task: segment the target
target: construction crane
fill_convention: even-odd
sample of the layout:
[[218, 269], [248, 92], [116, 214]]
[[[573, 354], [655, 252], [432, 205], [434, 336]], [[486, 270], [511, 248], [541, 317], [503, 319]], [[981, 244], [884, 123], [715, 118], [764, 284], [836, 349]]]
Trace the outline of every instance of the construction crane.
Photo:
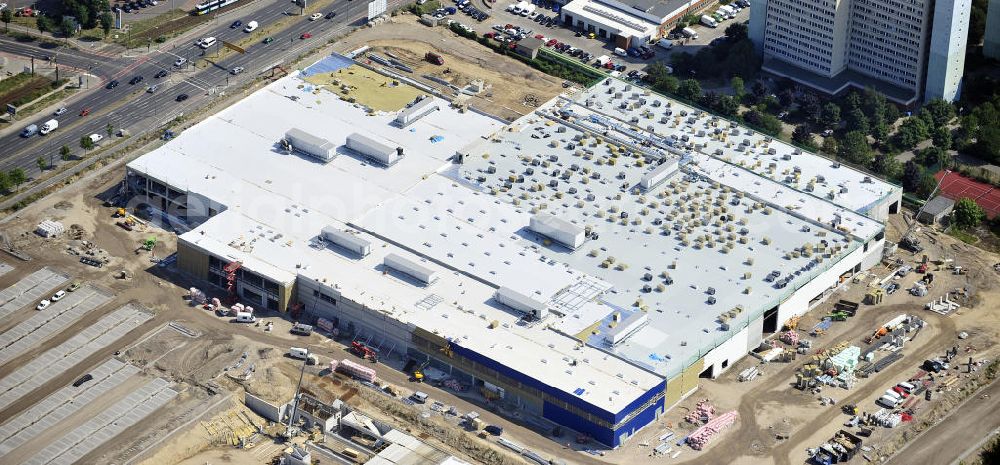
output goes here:
[[924, 208], [927, 204], [937, 193], [940, 189], [942, 184], [945, 179], [951, 172], [950, 170], [945, 170], [941, 178], [937, 183], [935, 187], [925, 200], [924, 203], [914, 216], [913, 219], [905, 233], [901, 237], [899, 243], [901, 247], [914, 253], [920, 253], [923, 249], [918, 238], [914, 234], [918, 226], [918, 219]]

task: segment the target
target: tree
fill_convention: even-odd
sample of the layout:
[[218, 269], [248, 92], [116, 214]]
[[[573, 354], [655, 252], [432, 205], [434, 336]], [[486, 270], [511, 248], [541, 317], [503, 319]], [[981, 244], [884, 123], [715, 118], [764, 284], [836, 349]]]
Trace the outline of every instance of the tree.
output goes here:
[[668, 75], [658, 80], [657, 80], [654, 86], [654, 89], [660, 92], [676, 95], [679, 85], [679, 80], [673, 76]]
[[3, 193], [9, 192], [12, 186], [12, 182], [10, 180], [9, 176], [6, 172], [0, 171], [0, 192], [5, 192]]
[[937, 186], [937, 182], [931, 173], [924, 171], [920, 179], [916, 192], [917, 196], [923, 199], [928, 198], [935, 190]]
[[929, 102], [922, 108], [921, 112], [927, 112], [934, 128], [938, 128], [947, 124], [955, 117], [955, 108], [949, 103], [941, 99], [934, 99]]
[[934, 146], [942, 149], [943, 150], [951, 150], [953, 143], [951, 132], [946, 126], [940, 126], [932, 132], [931, 136]]
[[730, 24], [725, 30], [725, 37], [726, 37], [733, 41], [736, 41], [744, 39], [748, 37], [748, 25], [744, 24], [740, 22]]
[[841, 109], [837, 104], [830, 102], [823, 106], [822, 111], [822, 125], [827, 128], [830, 129], [836, 128], [840, 124], [841, 118]]
[[114, 133], [114, 129], [113, 125], [109, 122], [106, 126], [106, 131], [107, 135], [109, 138], [112, 137], [113, 133]]
[[901, 180], [904, 191], [909, 192], [916, 192], [923, 174], [922, 170], [919, 165], [912, 160], [909, 160], [904, 164], [902, 178]]
[[876, 142], [880, 145], [884, 143], [888, 140], [890, 130], [888, 125], [883, 118], [879, 118], [872, 121], [871, 128], [871, 135]]
[[832, 137], [828, 137], [823, 140], [820, 151], [830, 156], [836, 156], [838, 148], [838, 145], [836, 139]]
[[860, 131], [852, 131], [847, 133], [839, 145], [838, 156], [853, 163], [866, 166], [871, 163], [873, 158], [872, 151], [868, 143], [866, 134]]
[[650, 83], [654, 84], [660, 80], [666, 77], [670, 74], [665, 64], [659, 61], [655, 61], [649, 65], [646, 69], [647, 79]]
[[702, 95], [702, 90], [698, 81], [694, 79], [688, 79], [681, 82], [677, 90], [677, 95], [680, 97], [689, 101], [695, 102], [699, 101]]
[[776, 136], [780, 134], [783, 127], [781, 121], [779, 120], [773, 115], [754, 109], [744, 113], [744, 119], [746, 123], [759, 129], [760, 131], [773, 136]]
[[67, 145], [63, 145], [60, 149], [60, 156], [63, 161], [69, 161], [71, 157], [71, 150]]
[[929, 130], [923, 118], [915, 117], [910, 117], [903, 122], [894, 137], [893, 144], [900, 150], [907, 150], [911, 149], [921, 142], [929, 137]]
[[974, 228], [981, 224], [985, 220], [986, 215], [983, 209], [970, 198], [963, 197], [955, 204], [953, 212], [956, 226], [962, 229]]
[[39, 15], [36, 19], [36, 25], [37, 29], [41, 32], [50, 32], [55, 30], [56, 26], [55, 21], [51, 18], [45, 15]]
[[93, 148], [94, 147], [94, 143], [89, 136], [82, 136], [79, 143], [80, 147], [84, 149], [85, 150], [89, 150]]
[[800, 125], [795, 127], [792, 133], [792, 140], [801, 145], [813, 149], [815, 148], [815, 144], [812, 133], [807, 125]]
[[857, 91], [853, 90], [844, 98], [844, 106], [842, 109], [847, 113], [851, 112], [858, 109], [862, 109], [862, 105], [863, 101], [861, 97]]
[[720, 95], [714, 91], [710, 91], [705, 93], [700, 100], [700, 102], [703, 106], [714, 109], [718, 106], [720, 99]]
[[111, 13], [105, 11], [101, 13], [99, 17], [99, 21], [100, 25], [105, 37], [107, 37], [111, 30], [114, 24], [114, 21]]
[[48, 164], [44, 157], [39, 156], [36, 160], [36, 163], [39, 169], [39, 171], [45, 171], [45, 170], [48, 166]]
[[76, 25], [71, 19], [67, 18], [63, 18], [59, 25], [59, 29], [61, 34], [66, 37], [71, 37], [75, 34], [76, 30]]
[[862, 109], [857, 108], [848, 112], [846, 119], [846, 129], [849, 131], [858, 131], [868, 135], [870, 128], [868, 119]]
[[802, 94], [798, 101], [800, 111], [809, 123], [815, 126], [820, 126], [822, 123], [822, 111], [823, 109], [819, 98], [812, 91], [807, 91]]
[[8, 174], [9, 182], [19, 189], [20, 185], [24, 183], [27, 179], [25, 172], [22, 168], [13, 168]]
[[885, 153], [878, 153], [875, 157], [872, 163], [872, 170], [881, 175], [888, 178], [895, 178], [900, 175], [902, 168], [901, 164], [893, 155]]
[[730, 86], [733, 92], [733, 94], [737, 99], [741, 99], [746, 92], [744, 80], [739, 76], [733, 76], [730, 82]]
[[722, 96], [719, 100], [718, 105], [716, 109], [722, 116], [733, 117], [737, 115], [739, 110], [739, 104], [736, 98], [732, 96]]
[[13, 21], [13, 16], [12, 12], [10, 8], [4, 8], [0, 13], [0, 19], [5, 25], [5, 32], [9, 32], [9, 23]]

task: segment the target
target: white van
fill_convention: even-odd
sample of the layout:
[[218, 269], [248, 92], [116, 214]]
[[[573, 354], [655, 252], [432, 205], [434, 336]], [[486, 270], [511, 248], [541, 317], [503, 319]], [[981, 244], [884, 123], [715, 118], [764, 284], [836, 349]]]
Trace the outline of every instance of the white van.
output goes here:
[[884, 395], [876, 401], [876, 404], [886, 408], [892, 409], [896, 407], [899, 403], [899, 399], [886, 395]]
[[668, 50], [672, 48], [673, 44], [674, 43], [670, 40], [665, 38], [661, 38], [657, 43], [657, 45], [663, 48]]
[[206, 49], [210, 47], [216, 43], [217, 39], [214, 37], [208, 37], [202, 39], [199, 45], [200, 48]]
[[288, 352], [288, 354], [290, 357], [302, 360], [306, 360], [308, 358], [309, 354], [308, 350], [304, 348], [291, 347]]
[[902, 400], [903, 398], [900, 394], [891, 389], [889, 389], [885, 392], [884, 396], [893, 398], [894, 399], [898, 401]]
[[45, 135], [53, 131], [58, 128], [59, 122], [55, 119], [51, 119], [43, 124], [40, 128], [39, 132], [41, 135]]
[[617, 55], [624, 57], [627, 57], [627, 51], [621, 48], [615, 48], [614, 50], [614, 54]]
[[253, 31], [258, 27], [258, 23], [255, 21], [251, 21], [246, 24], [246, 25], [244, 29], [244, 32], [249, 33]]
[[916, 386], [908, 382], [902, 382], [897, 385], [906, 391], [906, 392], [911, 393], [916, 389]]
[[252, 323], [256, 321], [255, 317], [252, 313], [248, 312], [238, 312], [236, 316], [236, 322], [243, 323]]
[[421, 391], [415, 391], [411, 397], [411, 400], [418, 403], [425, 404], [429, 396], [425, 393]]

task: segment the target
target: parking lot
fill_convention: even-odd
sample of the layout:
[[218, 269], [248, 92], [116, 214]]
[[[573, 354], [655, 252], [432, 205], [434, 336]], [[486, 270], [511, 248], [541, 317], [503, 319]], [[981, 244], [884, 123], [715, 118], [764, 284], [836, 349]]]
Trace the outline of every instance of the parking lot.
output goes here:
[[[673, 41], [674, 46], [669, 50], [659, 46], [647, 45], [655, 54], [651, 59], [629, 56], [619, 56], [614, 53], [615, 47], [613, 43], [564, 27], [559, 20], [558, 6], [532, 5], [536, 8], [525, 17], [509, 10], [519, 2], [510, 0], [492, 3], [493, 9], [487, 9], [477, 2], [472, 4], [474, 8], [487, 12], [491, 16], [480, 22], [460, 11], [444, 17], [469, 26], [480, 36], [491, 33], [503, 37], [542, 37], [550, 49], [559, 44], [563, 44], [581, 50], [588, 65], [592, 65], [597, 57], [608, 56], [615, 65], [625, 65], [624, 72], [635, 70], [641, 71], [652, 62], [659, 61], [669, 62], [670, 54], [682, 52], [695, 53], [702, 48], [709, 45], [712, 41], [725, 35], [725, 30], [730, 24], [749, 21], [750, 8], [745, 8], [736, 14], [735, 18], [725, 21], [715, 28], [709, 28], [699, 24], [691, 26], [698, 34], [698, 39], [678, 39]], [[444, 8], [451, 7], [452, 3], [444, 3]], [[715, 8], [709, 8], [705, 11], [711, 11]], [[510, 29], [511, 34], [505, 33]], [[566, 54], [568, 50], [560, 52]]]

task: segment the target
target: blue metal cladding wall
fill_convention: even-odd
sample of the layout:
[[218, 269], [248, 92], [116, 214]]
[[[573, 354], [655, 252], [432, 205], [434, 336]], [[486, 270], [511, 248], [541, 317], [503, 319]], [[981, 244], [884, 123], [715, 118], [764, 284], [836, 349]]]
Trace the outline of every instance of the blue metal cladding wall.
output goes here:
[[552, 421], [558, 424], [563, 425], [579, 432], [585, 433], [599, 442], [613, 447], [617, 446], [615, 434], [613, 430], [593, 423], [571, 412], [546, 401], [543, 404], [543, 417]]
[[495, 361], [476, 352], [452, 343], [451, 348], [454, 354], [465, 358], [491, 369], [495, 370], [504, 376], [517, 381], [527, 386], [537, 389], [591, 414], [612, 424], [616, 423], [615, 419], [617, 415], [597, 407], [571, 394], [552, 387], [522, 373], [500, 364]]
[[635, 410], [639, 408], [655, 396], [661, 393], [664, 393], [666, 388], [666, 382], [664, 379], [663, 381], [645, 393], [615, 415], [615, 420], [613, 423], [617, 424]]
[[621, 435], [626, 433], [630, 436], [643, 427], [655, 421], [658, 412], [664, 409], [664, 401], [662, 397], [626, 423], [614, 430], [593, 423], [575, 414], [548, 402], [543, 403], [543, 416], [547, 419], [589, 435], [597, 441], [611, 447], [617, 447], [621, 445]]

